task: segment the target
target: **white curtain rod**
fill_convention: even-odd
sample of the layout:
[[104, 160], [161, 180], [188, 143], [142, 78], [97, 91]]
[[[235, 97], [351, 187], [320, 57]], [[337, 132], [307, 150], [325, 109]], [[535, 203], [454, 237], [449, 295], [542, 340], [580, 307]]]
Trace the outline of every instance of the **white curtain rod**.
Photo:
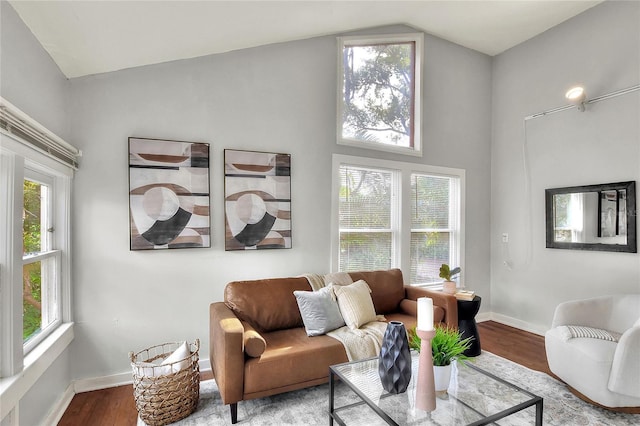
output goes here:
[[[636, 91], [640, 90], [640, 84], [616, 91], [590, 99], [584, 102], [586, 104], [590, 104], [598, 102], [604, 100], [609, 99], [626, 94]], [[541, 117], [559, 112], [576, 107], [575, 105], [567, 105], [565, 106], [559, 107], [551, 109], [531, 115], [525, 117], [524, 119], [525, 121]]]

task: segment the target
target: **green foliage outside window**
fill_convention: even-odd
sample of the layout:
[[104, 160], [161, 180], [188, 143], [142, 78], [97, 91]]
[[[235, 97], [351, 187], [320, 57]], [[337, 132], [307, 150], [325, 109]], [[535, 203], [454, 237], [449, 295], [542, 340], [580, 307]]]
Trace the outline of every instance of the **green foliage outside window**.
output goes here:
[[359, 46], [345, 46], [343, 51], [344, 87], [343, 136], [362, 140], [407, 147], [413, 147], [412, 123], [413, 115], [415, 42]]
[[[40, 329], [42, 317], [41, 313], [42, 309], [41, 288], [41, 262], [35, 262], [24, 265], [23, 270], [23, 339], [26, 340]], [[23, 220], [23, 254], [35, 253], [42, 250], [41, 225], [41, 195], [42, 185], [25, 179], [24, 185]]]

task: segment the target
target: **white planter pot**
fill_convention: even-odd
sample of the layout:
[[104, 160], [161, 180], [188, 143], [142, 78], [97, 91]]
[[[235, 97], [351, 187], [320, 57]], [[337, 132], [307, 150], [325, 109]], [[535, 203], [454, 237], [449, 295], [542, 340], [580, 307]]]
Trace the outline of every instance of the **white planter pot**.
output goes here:
[[449, 294], [455, 294], [457, 289], [456, 288], [456, 282], [452, 281], [444, 281], [443, 286], [443, 292]]
[[448, 365], [446, 366], [434, 366], [434, 372], [435, 392], [446, 392], [448, 388], [450, 383], [452, 366]]

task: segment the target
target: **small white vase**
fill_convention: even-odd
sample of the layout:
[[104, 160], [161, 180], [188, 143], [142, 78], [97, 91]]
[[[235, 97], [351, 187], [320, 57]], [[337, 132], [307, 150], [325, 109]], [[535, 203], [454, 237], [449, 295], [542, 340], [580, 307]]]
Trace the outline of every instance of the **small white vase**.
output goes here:
[[455, 294], [457, 289], [456, 288], [456, 282], [452, 281], [444, 281], [443, 286], [443, 292], [449, 294]]
[[444, 366], [434, 366], [434, 374], [435, 392], [447, 392], [450, 383], [452, 364]]

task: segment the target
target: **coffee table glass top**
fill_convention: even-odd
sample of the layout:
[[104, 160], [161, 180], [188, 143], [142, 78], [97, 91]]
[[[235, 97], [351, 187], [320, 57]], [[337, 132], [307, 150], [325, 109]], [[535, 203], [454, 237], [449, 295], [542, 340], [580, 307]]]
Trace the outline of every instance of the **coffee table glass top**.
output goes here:
[[436, 399], [437, 409], [430, 413], [415, 408], [416, 380], [418, 369], [418, 354], [412, 353], [412, 379], [406, 392], [396, 395], [387, 393], [382, 387], [378, 372], [378, 359], [376, 358], [331, 366], [330, 371], [337, 376], [352, 390], [358, 394], [362, 402], [339, 407], [334, 406], [333, 391], [331, 395], [333, 411], [330, 416], [340, 424], [354, 425], [359, 424], [370, 426], [380, 424], [417, 425], [450, 425], [489, 424], [493, 421], [508, 416], [517, 411], [533, 406], [537, 409], [529, 409], [510, 418], [509, 424], [541, 424], [543, 399], [476, 367], [470, 362], [466, 362], [452, 368], [451, 380], [448, 392]]

